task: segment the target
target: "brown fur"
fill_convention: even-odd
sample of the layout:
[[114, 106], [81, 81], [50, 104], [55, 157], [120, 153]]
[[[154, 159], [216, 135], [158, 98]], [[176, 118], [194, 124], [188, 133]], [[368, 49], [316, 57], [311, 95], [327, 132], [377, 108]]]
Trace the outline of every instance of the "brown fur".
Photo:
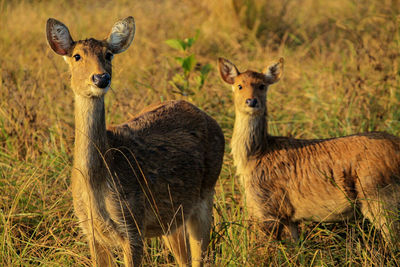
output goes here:
[[[74, 207], [82, 228], [88, 238], [92, 257], [95, 265], [106, 266], [114, 264], [110, 248], [115, 247], [123, 250], [125, 266], [140, 266], [142, 257], [144, 238], [165, 235], [165, 240], [174, 252], [180, 265], [188, 265], [192, 261], [195, 266], [202, 265], [208, 244], [211, 224], [214, 187], [221, 169], [224, 147], [224, 137], [218, 124], [211, 117], [188, 102], [182, 101], [169, 101], [149, 109], [126, 123], [106, 129], [105, 120], [104, 96], [109, 88], [98, 88], [93, 84], [92, 75], [106, 73], [111, 74], [111, 62], [106, 58], [106, 53], [119, 53], [128, 47], [133, 38], [134, 28], [133, 18], [130, 17], [116, 24], [107, 40], [103, 41], [92, 39], [71, 43], [58, 41], [73, 39], [56, 35], [69, 33], [64, 24], [52, 19], [48, 21], [47, 30], [51, 47], [58, 53], [66, 56], [72, 74], [71, 81], [75, 97], [75, 138], [74, 161], [72, 175], [72, 190]], [[186, 245], [186, 230], [189, 235], [190, 251]], [[122, 33], [116, 37], [114, 29]], [[73, 56], [80, 54], [79, 61]]]
[[[267, 117], [266, 100], [267, 86], [279, 80], [283, 67], [283, 60], [269, 67], [263, 74], [250, 71], [239, 73], [232, 63], [220, 58], [219, 63], [222, 78], [233, 86], [236, 116], [232, 142], [232, 152], [238, 174], [245, 189], [247, 206], [252, 215], [267, 226], [267, 222], [276, 222], [290, 229], [293, 238], [297, 238], [297, 222], [304, 220], [322, 222], [333, 222], [355, 217], [355, 207], [378, 228], [382, 230], [385, 239], [389, 242], [398, 238], [398, 211], [400, 198], [400, 139], [384, 132], [372, 132], [338, 138], [309, 140], [304, 140], [278, 136], [267, 135]], [[251, 107], [245, 103], [247, 99], [257, 99], [257, 106]], [[264, 90], [260, 89], [260, 85], [264, 85]]]

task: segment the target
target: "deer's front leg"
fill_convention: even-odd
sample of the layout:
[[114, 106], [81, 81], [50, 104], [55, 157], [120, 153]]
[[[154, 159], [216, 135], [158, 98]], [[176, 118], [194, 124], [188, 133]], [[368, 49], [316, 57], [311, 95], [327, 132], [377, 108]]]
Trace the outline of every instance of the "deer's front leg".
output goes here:
[[142, 259], [143, 253], [143, 243], [139, 236], [138, 238], [131, 238], [126, 240], [123, 245], [124, 261], [125, 266], [128, 267], [137, 267], [141, 266]]
[[93, 266], [101, 267], [106, 266], [114, 266], [115, 264], [114, 265], [112, 254], [108, 248], [102, 245], [93, 238], [91, 236], [89, 239], [89, 245]]

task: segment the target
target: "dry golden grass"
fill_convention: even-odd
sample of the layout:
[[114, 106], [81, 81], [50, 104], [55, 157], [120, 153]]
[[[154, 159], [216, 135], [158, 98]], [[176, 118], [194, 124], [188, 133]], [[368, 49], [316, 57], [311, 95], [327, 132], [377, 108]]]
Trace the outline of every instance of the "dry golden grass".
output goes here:
[[[53, 17], [66, 23], [75, 39], [90, 37], [104, 38], [116, 20], [131, 15], [135, 17], [137, 29], [133, 46], [124, 53], [115, 57], [112, 90], [106, 97], [107, 123], [123, 122], [148, 104], [168, 99], [187, 99], [205, 110], [220, 122], [229, 144], [234, 118], [230, 89], [219, 79], [215, 64], [218, 56], [229, 58], [242, 70], [248, 68], [260, 70], [272, 60], [284, 56], [286, 65], [283, 81], [271, 88], [268, 96], [270, 133], [305, 138], [340, 136], [364, 131], [383, 130], [400, 136], [400, 84], [399, 80], [400, 52], [400, 0], [371, 1], [278, 0], [164, 1], [103, 1], [16, 1], [0, 0], [0, 266], [27, 266], [31, 265], [64, 266], [90, 265], [88, 249], [72, 211], [69, 187], [73, 141], [73, 94], [69, 87], [69, 77], [66, 64], [47, 45], [45, 35], [46, 18]], [[381, 236], [366, 222], [350, 222], [346, 224], [303, 224], [303, 240], [300, 244], [268, 242], [249, 226], [242, 198], [242, 191], [234, 175], [231, 156], [227, 153], [215, 196], [214, 224], [210, 254], [214, 258], [215, 266], [241, 266], [280, 265], [309, 266], [398, 265], [398, 252], [383, 253]], [[178, 53], [165, 44], [165, 40], [172, 38], [184, 38], [194, 36], [198, 28], [200, 35], [192, 50], [201, 65], [211, 63], [214, 67], [201, 90], [195, 90], [194, 95], [184, 96], [174, 93], [169, 82], [174, 74], [181, 71], [173, 59]], [[148, 241], [144, 265], [173, 266], [175, 262], [160, 240], [156, 239]]]

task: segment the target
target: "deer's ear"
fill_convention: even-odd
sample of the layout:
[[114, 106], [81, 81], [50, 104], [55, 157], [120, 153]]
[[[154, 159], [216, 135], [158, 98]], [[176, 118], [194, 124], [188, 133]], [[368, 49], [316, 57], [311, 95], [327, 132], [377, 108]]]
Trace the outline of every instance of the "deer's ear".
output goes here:
[[280, 58], [278, 62], [271, 65], [267, 67], [263, 70], [263, 72], [266, 76], [266, 77], [270, 84], [277, 83], [275, 82], [279, 81], [283, 73], [284, 59], [282, 58]]
[[123, 20], [116, 22], [112, 28], [111, 32], [107, 38], [108, 45], [111, 51], [115, 54], [120, 53], [126, 50], [130, 45], [131, 44], [135, 34], [135, 22], [133, 17], [129, 16]]
[[50, 46], [57, 54], [62, 55], [66, 55], [70, 53], [73, 46], [74, 42], [70, 34], [68, 29], [64, 24], [57, 20], [52, 18], [47, 19], [46, 29], [46, 33], [48, 42]]
[[229, 84], [233, 84], [234, 82], [234, 78], [240, 74], [236, 66], [228, 60], [223, 58], [219, 58], [218, 61], [218, 65], [220, 74], [223, 80]]

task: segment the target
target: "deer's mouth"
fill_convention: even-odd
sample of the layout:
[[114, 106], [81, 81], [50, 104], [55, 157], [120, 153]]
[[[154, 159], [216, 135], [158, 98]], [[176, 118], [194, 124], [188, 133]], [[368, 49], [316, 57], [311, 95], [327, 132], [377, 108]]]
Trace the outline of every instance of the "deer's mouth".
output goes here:
[[245, 112], [251, 115], [257, 115], [263, 113], [263, 108], [262, 108], [258, 105], [254, 107], [250, 107], [246, 105], [244, 108], [244, 112]]

